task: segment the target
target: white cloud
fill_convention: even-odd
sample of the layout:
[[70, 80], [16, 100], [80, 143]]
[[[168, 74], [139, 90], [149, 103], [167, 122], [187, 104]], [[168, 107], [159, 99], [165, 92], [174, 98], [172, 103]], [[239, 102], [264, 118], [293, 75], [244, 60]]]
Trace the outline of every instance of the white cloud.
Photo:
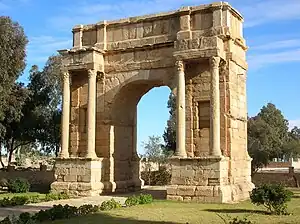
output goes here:
[[[300, 47], [300, 39], [289, 39], [287, 40], [283, 40], [271, 42], [269, 42], [265, 44], [252, 47], [249, 48], [252, 50], [276, 50], [280, 49], [295, 48]], [[268, 40], [267, 38], [266, 40]]]
[[37, 36], [29, 37], [29, 44], [27, 48], [28, 61], [32, 64], [41, 64], [46, 62], [49, 56], [50, 56], [57, 53], [57, 50], [63, 49], [70, 48], [72, 44], [72, 39], [60, 38], [52, 36], [42, 35], [41, 36]]
[[155, 13], [168, 11], [176, 9], [184, 5], [197, 5], [204, 4], [210, 2], [209, 0], [185, 0], [184, 2], [179, 0], [128, 0], [120, 2], [113, 2], [109, 4], [89, 3], [89, 1], [81, 2], [79, 4], [75, 4], [71, 7], [65, 8], [61, 10], [62, 12], [55, 16], [48, 19], [49, 24], [61, 30], [67, 31], [71, 30], [74, 25], [81, 24], [86, 24], [95, 23], [104, 20], [111, 20], [129, 17], [134, 16], [138, 16]]
[[266, 23], [278, 21], [300, 19], [300, 0], [285, 0], [287, 1], [279, 0], [268, 0], [260, 1], [256, 0], [252, 0], [247, 2], [249, 4], [245, 5], [245, 1], [239, 1], [244, 3], [240, 7], [240, 12], [244, 15], [245, 19], [245, 27], [251, 27]]
[[55, 50], [55, 51], [59, 49], [60, 48], [70, 48], [71, 43], [72, 45], [72, 40], [64, 38], [59, 38], [51, 36], [45, 36], [41, 35], [43, 36], [37, 36], [29, 38], [29, 42], [28, 49], [31, 50], [38, 50], [44, 52], [46, 51], [47, 52]]
[[300, 62], [300, 48], [296, 49], [287, 51], [271, 53], [259, 53], [253, 54], [248, 56], [248, 59], [249, 67], [251, 70], [260, 68], [267, 65], [274, 64], [290, 62]]
[[291, 129], [296, 126], [299, 127], [300, 127], [300, 119], [295, 119], [297, 120], [289, 120], [289, 128]]

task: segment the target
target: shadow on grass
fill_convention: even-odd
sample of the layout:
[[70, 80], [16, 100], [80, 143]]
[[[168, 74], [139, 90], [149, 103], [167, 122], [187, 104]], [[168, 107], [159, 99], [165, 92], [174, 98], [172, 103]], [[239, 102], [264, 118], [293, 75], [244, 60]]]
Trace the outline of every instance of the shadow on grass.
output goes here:
[[23, 205], [23, 206], [5, 207], [1, 207], [0, 210], [0, 221], [9, 215], [18, 215], [24, 212], [28, 212], [32, 213], [33, 212], [37, 212], [41, 210], [46, 210], [51, 208], [53, 206], [41, 206], [27, 205]]
[[243, 209], [204, 209], [203, 211], [213, 212], [218, 213], [228, 213], [226, 214], [230, 213], [232, 214], [241, 213], [247, 213], [268, 215], [270, 214], [266, 211], [259, 210]]
[[73, 218], [68, 220], [58, 220], [50, 223], [55, 224], [95, 224], [93, 223], [98, 224], [98, 223], [105, 224], [120, 224], [118, 223], [127, 224], [177, 224], [174, 222], [159, 221], [143, 220], [139, 220], [131, 218], [120, 217], [112, 216], [106, 213], [97, 213], [99, 214], [89, 215], [89, 216]]
[[114, 196], [127, 197], [131, 195], [137, 195], [142, 193], [145, 194], [151, 194], [154, 199], [163, 200], [167, 198], [167, 191], [165, 189], [153, 188], [146, 188], [138, 191], [133, 192], [119, 193], [105, 193], [101, 195], [106, 196]]

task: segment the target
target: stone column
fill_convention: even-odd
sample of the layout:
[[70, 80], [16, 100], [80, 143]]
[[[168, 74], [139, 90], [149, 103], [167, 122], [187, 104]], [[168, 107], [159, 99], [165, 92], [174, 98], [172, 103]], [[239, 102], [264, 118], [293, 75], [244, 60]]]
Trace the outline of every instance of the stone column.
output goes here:
[[139, 157], [137, 151], [137, 106], [134, 113], [133, 128], [132, 134], [133, 138], [133, 144], [132, 142], [133, 146], [132, 157], [134, 159], [139, 159]]
[[88, 106], [87, 110], [88, 114], [87, 121], [88, 121], [87, 126], [87, 141], [88, 139], [86, 158], [96, 158], [95, 148], [96, 120], [96, 79], [97, 74], [95, 70], [88, 70]]
[[62, 119], [61, 142], [62, 146], [61, 147], [61, 151], [59, 155], [60, 158], [68, 158], [69, 156], [69, 150], [68, 152], [69, 146], [69, 133], [70, 113], [70, 77], [69, 72], [64, 72], [63, 77], [63, 85], [62, 114]]
[[219, 70], [220, 58], [218, 57], [211, 57], [210, 60], [211, 77], [210, 94], [210, 155], [213, 156], [220, 156], [222, 155], [220, 147], [220, 100], [219, 79]]
[[184, 65], [182, 61], [177, 61], [176, 64], [177, 68], [176, 81], [177, 86], [176, 105], [176, 117], [177, 121], [176, 126], [176, 149], [175, 156], [181, 157], [185, 157], [187, 156], [185, 148], [186, 127], [185, 122], [186, 117], [185, 116], [185, 82]]

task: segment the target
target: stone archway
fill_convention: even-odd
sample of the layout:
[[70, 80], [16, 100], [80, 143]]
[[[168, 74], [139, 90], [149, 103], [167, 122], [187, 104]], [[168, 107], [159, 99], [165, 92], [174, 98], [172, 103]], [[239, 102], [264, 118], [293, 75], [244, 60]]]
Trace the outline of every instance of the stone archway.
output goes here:
[[229, 202], [249, 198], [249, 192], [253, 187], [251, 180], [251, 160], [247, 152], [247, 138], [246, 75], [247, 65], [245, 57], [246, 45], [242, 33], [242, 16], [225, 2], [196, 7], [185, 7], [173, 12], [99, 23], [85, 26], [80, 25], [73, 28], [73, 49], [59, 51], [64, 59], [64, 78], [62, 132], [62, 147], [60, 155], [56, 162], [56, 181], [51, 185], [52, 191], [64, 191], [79, 195], [93, 195], [105, 192], [115, 192], [139, 189], [141, 185], [139, 173], [139, 159], [136, 152], [136, 106], [141, 97], [152, 88], [158, 86], [168, 86], [177, 93], [177, 147], [175, 155], [170, 161], [172, 168], [172, 185], [167, 188], [168, 199], [177, 200], [190, 200], [210, 202]]
[[167, 85], [164, 80], [164, 75], [173, 70], [167, 69], [159, 69], [143, 70], [138, 72], [137, 75], [130, 78], [120, 85], [119, 89], [113, 100], [111, 107], [111, 115], [110, 119], [114, 127], [114, 151], [113, 155], [114, 163], [114, 180], [116, 188], [115, 191], [126, 191], [132, 189], [140, 189], [142, 181], [140, 178], [139, 166], [140, 168], [140, 160], [138, 156], [136, 147], [137, 145], [137, 107], [138, 103], [143, 96], [154, 87], [165, 86]]

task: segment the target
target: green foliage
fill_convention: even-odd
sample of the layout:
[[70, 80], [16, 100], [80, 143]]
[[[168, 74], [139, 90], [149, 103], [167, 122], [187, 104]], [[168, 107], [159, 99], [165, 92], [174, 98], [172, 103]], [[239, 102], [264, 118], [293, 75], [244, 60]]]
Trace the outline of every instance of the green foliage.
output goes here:
[[16, 196], [12, 198], [4, 198], [1, 200], [0, 201], [0, 207], [9, 207], [23, 205], [29, 203], [29, 197], [27, 196]]
[[263, 167], [267, 165], [272, 159], [285, 156], [292, 156], [300, 153], [300, 135], [297, 135], [297, 128], [294, 128], [290, 133], [288, 130], [288, 121], [284, 117], [282, 113], [274, 104], [268, 103], [267, 106], [262, 107], [261, 111], [259, 112], [257, 116], [248, 119], [248, 126], [247, 130], [248, 134], [248, 149], [249, 155], [253, 158], [252, 165], [252, 173], [255, 173], [258, 169]]
[[0, 220], [0, 224], [13, 224], [9, 217], [4, 218], [1, 222]]
[[26, 87], [20, 83], [15, 83], [12, 87], [11, 93], [6, 103], [7, 106], [3, 109], [5, 116], [0, 120], [0, 124], [5, 131], [4, 134], [0, 135], [0, 149], [2, 144], [3, 145], [9, 156], [8, 162], [11, 163], [12, 154], [18, 149], [23, 146], [39, 143], [42, 147], [43, 151], [49, 154], [53, 152], [57, 155], [60, 147], [60, 135], [61, 111], [59, 108], [61, 100], [61, 78], [60, 80], [61, 73], [60, 69], [61, 65], [61, 57], [57, 56], [54, 56], [49, 58], [48, 62], [41, 72], [36, 65], [32, 67], [29, 73], [29, 83]]
[[30, 222], [31, 218], [31, 214], [27, 212], [23, 212], [25, 213], [21, 213], [19, 217], [19, 223], [24, 224], [26, 224]]
[[68, 194], [64, 193], [58, 193], [60, 194], [52, 193], [48, 193], [50, 194], [46, 194], [45, 200], [48, 201], [58, 200], [69, 199], [70, 197]]
[[3, 128], [1, 121], [3, 120], [5, 112], [8, 106], [7, 102], [10, 98], [13, 87], [15, 82], [22, 73], [25, 67], [26, 47], [28, 41], [23, 29], [17, 22], [12, 21], [10, 17], [0, 16], [0, 72], [0, 136], [1, 138], [1, 133], [5, 132], [5, 128]]
[[78, 207], [67, 205], [62, 206], [61, 204], [57, 205], [54, 205], [51, 209], [47, 210], [41, 210], [37, 213], [33, 215], [27, 212], [23, 213], [21, 213], [19, 217], [14, 220], [7, 217], [4, 220], [0, 221], [0, 224], [19, 224], [40, 223], [50, 221], [65, 219], [69, 219], [73, 217], [84, 216], [84, 215], [93, 214], [100, 211], [100, 210], [99, 206], [95, 205], [83, 205], [79, 207]]
[[122, 205], [118, 202], [113, 199], [110, 200], [109, 200], [102, 202], [102, 203], [100, 207], [100, 210], [104, 211], [108, 210], [112, 210], [113, 209], [122, 207]]
[[149, 140], [147, 142], [143, 142], [143, 146], [145, 150], [144, 158], [145, 157], [150, 162], [161, 164], [165, 163], [167, 158], [167, 154], [165, 153], [164, 152], [163, 146], [161, 141], [161, 137], [157, 136], [149, 136]]
[[288, 214], [287, 209], [287, 202], [290, 201], [293, 194], [292, 192], [286, 189], [281, 185], [269, 185], [267, 184], [254, 188], [250, 196], [252, 204], [260, 205], [264, 205], [271, 214], [282, 215], [286, 215]]
[[153, 202], [153, 198], [151, 194], [141, 194], [138, 196], [134, 195], [127, 198], [125, 202], [126, 207], [129, 207], [141, 204], [149, 204]]
[[1, 125], [5, 128], [5, 133], [0, 136], [0, 141], [6, 150], [8, 155], [9, 155], [8, 162], [11, 163], [12, 154], [16, 149], [24, 143], [25, 139], [28, 140], [28, 133], [24, 131], [23, 127], [22, 122], [24, 115], [24, 111], [23, 109], [27, 101], [30, 96], [30, 91], [21, 83], [15, 83], [12, 88], [10, 97], [7, 100], [5, 111], [5, 116], [2, 121], [0, 121]]
[[295, 126], [288, 134], [288, 141], [284, 144], [283, 148], [285, 152], [285, 153], [288, 157], [293, 158], [298, 157], [300, 154], [300, 128], [299, 128]]
[[176, 148], [176, 98], [174, 94], [172, 93], [170, 93], [167, 107], [168, 107], [169, 111], [169, 118], [167, 122], [167, 126], [164, 132], [163, 137], [165, 144], [164, 148], [166, 149], [164, 150], [171, 152], [175, 152]]
[[80, 206], [78, 210], [79, 214], [84, 215], [92, 214], [97, 212], [100, 211], [100, 207], [96, 205], [86, 204], [81, 206]]
[[151, 194], [140, 194], [139, 199], [139, 204], [149, 204], [153, 202], [153, 198]]
[[251, 221], [246, 218], [243, 219], [235, 218], [231, 221], [229, 221], [229, 224], [253, 224]]
[[13, 180], [9, 180], [8, 187], [8, 191], [14, 193], [25, 193], [29, 191], [30, 187], [30, 182], [29, 184], [28, 180], [20, 178], [17, 178]]
[[126, 207], [129, 207], [134, 206], [139, 204], [140, 200], [140, 198], [138, 196], [134, 195], [129, 197], [128, 197], [125, 202]]
[[[19, 217], [14, 220], [7, 217], [0, 222], [0, 224], [16, 224], [14, 223], [23, 224], [38, 223], [64, 219], [69, 219], [75, 217], [83, 216], [96, 213], [100, 211], [105, 211], [115, 209], [123, 206], [118, 202], [113, 199], [106, 201], [102, 202], [101, 206], [86, 204], [79, 207], [72, 206], [66, 205], [62, 206], [61, 204], [58, 205], [54, 205], [51, 209], [47, 210], [41, 210], [35, 214], [31, 215], [30, 213], [24, 212], [26, 213], [21, 213]], [[131, 206], [141, 204], [150, 204], [153, 200], [152, 195], [146, 194], [141, 194], [138, 196], [133, 196], [129, 197], [126, 201], [127, 201], [126, 206]]]
[[58, 205], [54, 205], [51, 209], [47, 210], [42, 210], [37, 213], [31, 217], [33, 219], [40, 222], [50, 221], [62, 219], [68, 219], [74, 217], [78, 215], [78, 208], [75, 208], [77, 207], [67, 205], [63, 206], [60, 204]]
[[15, 196], [11, 198], [6, 197], [1, 200], [0, 201], [0, 207], [9, 207], [27, 204], [32, 203], [37, 203], [51, 201], [57, 200], [68, 199], [70, 198], [70, 196], [64, 193], [57, 194], [51, 193], [49, 194], [48, 194], [44, 197], [36, 195], [30, 196], [25, 195], [23, 196]]
[[57, 157], [60, 146], [60, 138], [61, 110], [60, 108], [62, 91], [61, 84], [61, 76], [62, 78], [61, 69], [61, 56], [50, 56], [45, 66], [41, 72], [37, 69], [33, 69], [31, 73], [31, 81], [29, 87], [33, 93], [31, 105], [35, 102], [41, 102], [36, 107], [35, 114], [36, 126], [35, 136], [37, 140], [41, 145], [45, 153], [50, 153], [54, 152]]

